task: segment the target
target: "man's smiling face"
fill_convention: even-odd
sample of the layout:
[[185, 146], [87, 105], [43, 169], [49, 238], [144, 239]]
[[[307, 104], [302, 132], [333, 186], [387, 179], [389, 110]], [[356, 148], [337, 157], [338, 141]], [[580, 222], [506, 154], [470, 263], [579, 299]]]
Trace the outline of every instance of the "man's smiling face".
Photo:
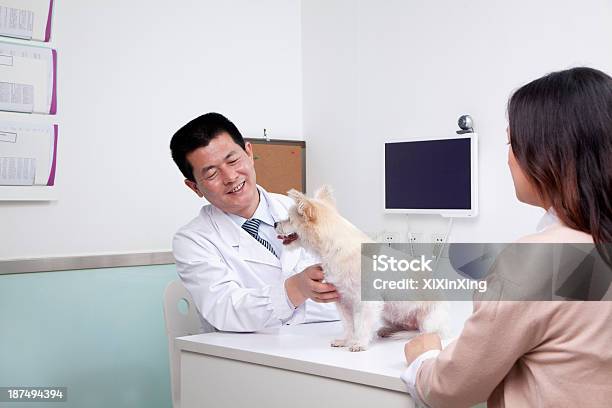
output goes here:
[[196, 193], [199, 197], [203, 197], [220, 210], [246, 218], [250, 218], [257, 208], [259, 201], [259, 195], [256, 185], [256, 177], [251, 144], [247, 142], [245, 146], [246, 151], [242, 149], [240, 145], [236, 144], [228, 133], [224, 132], [212, 139], [206, 147], [201, 147], [189, 153], [186, 157], [192, 168], [195, 181], [185, 180], [185, 184]]

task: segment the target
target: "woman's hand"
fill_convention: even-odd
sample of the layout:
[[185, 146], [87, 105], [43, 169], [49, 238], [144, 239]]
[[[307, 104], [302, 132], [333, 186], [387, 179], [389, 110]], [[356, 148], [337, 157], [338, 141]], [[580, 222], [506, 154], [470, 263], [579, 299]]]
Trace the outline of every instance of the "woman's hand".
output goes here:
[[405, 344], [404, 350], [407, 363], [409, 365], [420, 355], [427, 351], [432, 350], [442, 350], [442, 347], [440, 338], [437, 334], [433, 333], [427, 333], [415, 337]]

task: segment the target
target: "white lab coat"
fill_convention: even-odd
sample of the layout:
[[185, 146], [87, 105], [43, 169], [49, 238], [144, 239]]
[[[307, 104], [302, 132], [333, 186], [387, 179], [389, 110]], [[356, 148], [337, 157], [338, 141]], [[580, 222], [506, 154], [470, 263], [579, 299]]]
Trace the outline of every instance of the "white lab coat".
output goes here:
[[[279, 259], [234, 222], [227, 214], [212, 205], [205, 205], [199, 215], [176, 233], [173, 242], [173, 250], [179, 276], [192, 297], [202, 318], [218, 330], [241, 332], [255, 331], [268, 327], [308, 322], [338, 320], [338, 315], [334, 304], [321, 304], [308, 300], [295, 310], [288, 299], [284, 287], [284, 281], [290, 276], [317, 262], [316, 258], [297, 246], [290, 248], [284, 247]], [[270, 213], [276, 222], [287, 218], [287, 209], [294, 203], [289, 197], [268, 192], [258, 186], [260, 191], [267, 199]]]

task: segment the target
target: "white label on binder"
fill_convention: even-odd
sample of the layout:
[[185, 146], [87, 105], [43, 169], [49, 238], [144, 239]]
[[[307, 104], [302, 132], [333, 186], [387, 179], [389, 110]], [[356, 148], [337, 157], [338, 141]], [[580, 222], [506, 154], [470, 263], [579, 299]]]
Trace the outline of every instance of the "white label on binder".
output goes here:
[[34, 26], [34, 11], [29, 10], [0, 6], [0, 34], [13, 37], [31, 40]]
[[0, 131], [0, 142], [16, 143], [17, 141], [17, 133], [11, 132]]
[[9, 185], [13, 186], [20, 185], [32, 185], [34, 184], [36, 169], [36, 158], [10, 157], [0, 157], [0, 185]]
[[11, 66], [13, 65], [13, 57], [10, 55], [6, 55], [0, 54], [0, 65]]

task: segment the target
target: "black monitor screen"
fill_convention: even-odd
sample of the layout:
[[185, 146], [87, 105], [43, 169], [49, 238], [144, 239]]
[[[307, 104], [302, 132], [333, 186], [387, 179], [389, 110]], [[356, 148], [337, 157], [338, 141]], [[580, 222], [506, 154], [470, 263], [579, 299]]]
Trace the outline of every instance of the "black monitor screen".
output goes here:
[[435, 140], [389, 143], [385, 143], [385, 209], [442, 209], [471, 210], [471, 142], [470, 138], [455, 139]]

